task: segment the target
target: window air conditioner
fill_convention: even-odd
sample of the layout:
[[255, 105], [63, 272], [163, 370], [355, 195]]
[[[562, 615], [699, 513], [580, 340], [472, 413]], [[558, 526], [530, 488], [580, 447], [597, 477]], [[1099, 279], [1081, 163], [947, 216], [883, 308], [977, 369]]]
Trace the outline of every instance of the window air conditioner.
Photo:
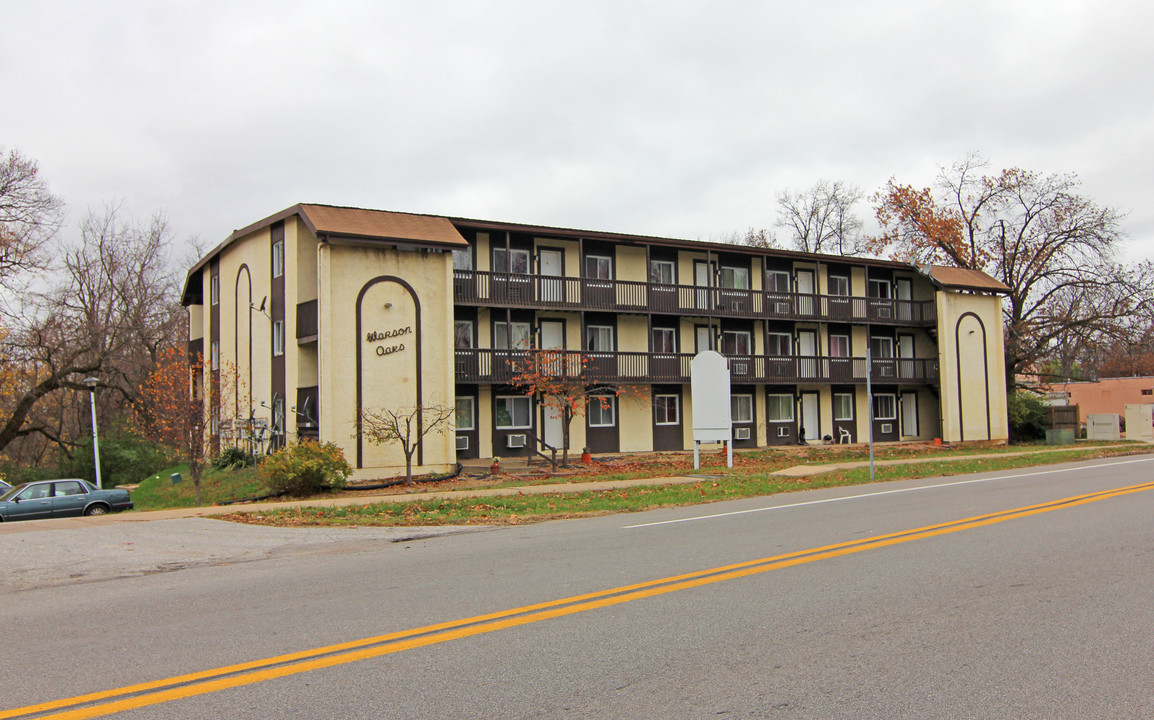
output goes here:
[[735, 429], [735, 440], [749, 440], [751, 435], [750, 428], [746, 427], [740, 427]]
[[888, 434], [893, 432], [893, 423], [885, 423], [880, 426], [880, 432], [883, 434]]
[[789, 437], [790, 432], [788, 427], [779, 427], [777, 430], [777, 437], [781, 438], [785, 437]]
[[774, 303], [774, 312], [780, 314], [792, 314], [792, 307], [790, 302], [786, 301], [787, 302], [778, 302]]
[[464, 450], [468, 450], [469, 446], [469, 440], [468, 436], [462, 435], [456, 435], [456, 450], [460, 451]]
[[737, 375], [749, 375], [749, 367], [748, 363], [733, 363], [733, 373]]
[[526, 445], [526, 434], [511, 434], [507, 436], [507, 448], [513, 449], [524, 448]]

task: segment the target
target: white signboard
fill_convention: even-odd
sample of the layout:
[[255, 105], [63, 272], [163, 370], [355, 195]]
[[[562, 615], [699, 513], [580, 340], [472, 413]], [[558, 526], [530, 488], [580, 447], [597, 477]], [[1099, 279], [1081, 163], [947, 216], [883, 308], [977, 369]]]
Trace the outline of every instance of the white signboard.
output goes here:
[[724, 442], [728, 444], [728, 466], [732, 467], [731, 383], [728, 362], [725, 357], [714, 351], [704, 351], [697, 354], [691, 362], [691, 389], [695, 459], [694, 464], [695, 469], [699, 468], [698, 444]]

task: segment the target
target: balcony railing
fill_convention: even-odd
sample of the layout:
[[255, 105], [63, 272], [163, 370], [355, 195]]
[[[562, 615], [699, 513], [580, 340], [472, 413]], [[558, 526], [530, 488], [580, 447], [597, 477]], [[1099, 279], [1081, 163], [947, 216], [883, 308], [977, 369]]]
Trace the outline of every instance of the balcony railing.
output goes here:
[[[633, 352], [595, 352], [563, 351], [563, 357], [552, 356], [541, 361], [538, 370], [549, 376], [581, 378], [587, 383], [634, 384], [689, 383], [692, 355]], [[854, 357], [748, 355], [728, 357], [732, 382], [744, 384], [865, 384], [867, 359]], [[455, 357], [456, 382], [487, 384], [508, 384], [532, 362], [531, 353], [498, 349], [457, 349]], [[880, 384], [936, 384], [939, 376], [938, 361], [934, 359], [873, 359], [871, 381]]]
[[454, 270], [454, 298], [458, 304], [636, 313], [662, 313], [678, 315], [747, 318], [769, 318], [789, 320], [816, 320], [832, 322], [864, 322], [899, 325], [933, 325], [937, 322], [934, 301], [915, 301], [849, 296], [839, 296], [662, 284], [620, 280], [608, 280], [463, 270]]

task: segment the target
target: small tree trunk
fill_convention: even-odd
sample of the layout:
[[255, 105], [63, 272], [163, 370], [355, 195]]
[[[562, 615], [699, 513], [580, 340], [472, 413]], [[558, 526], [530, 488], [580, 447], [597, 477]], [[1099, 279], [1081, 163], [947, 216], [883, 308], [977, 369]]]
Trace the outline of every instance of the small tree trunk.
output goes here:
[[411, 450], [408, 446], [405, 447], [406, 465], [406, 486], [413, 486], [412, 473], [412, 455], [415, 449], [415, 445]]

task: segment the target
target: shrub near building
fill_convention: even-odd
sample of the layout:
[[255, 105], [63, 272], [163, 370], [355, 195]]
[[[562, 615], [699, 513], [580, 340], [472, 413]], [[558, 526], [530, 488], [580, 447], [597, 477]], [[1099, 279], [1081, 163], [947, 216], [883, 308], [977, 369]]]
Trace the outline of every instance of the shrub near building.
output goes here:
[[305, 441], [287, 447], [265, 458], [260, 463], [259, 470], [273, 492], [299, 496], [313, 494], [327, 490], [339, 490], [345, 488], [347, 478], [352, 471], [340, 447], [330, 442], [321, 443]]

